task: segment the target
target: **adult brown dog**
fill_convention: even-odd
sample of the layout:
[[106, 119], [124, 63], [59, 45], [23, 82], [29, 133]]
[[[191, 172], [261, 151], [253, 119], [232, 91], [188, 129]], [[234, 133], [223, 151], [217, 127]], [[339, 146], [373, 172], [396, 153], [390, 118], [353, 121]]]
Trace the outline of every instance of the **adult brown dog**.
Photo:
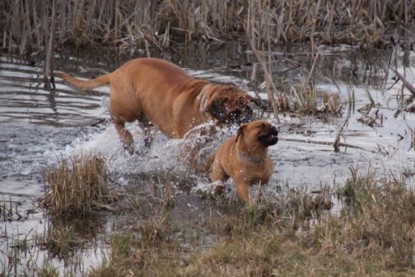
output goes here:
[[249, 200], [249, 186], [257, 183], [264, 184], [268, 183], [270, 176], [272, 175], [273, 167], [272, 161], [268, 154], [268, 147], [278, 142], [278, 130], [268, 122], [263, 120], [257, 120], [243, 125], [237, 130], [237, 135], [226, 140], [216, 151], [214, 155], [214, 160], [212, 165], [211, 178], [212, 182], [219, 181], [225, 181], [228, 177], [232, 177], [236, 187], [236, 192], [239, 197], [248, 204]]
[[171, 138], [182, 138], [189, 130], [202, 123], [212, 120], [219, 126], [226, 124], [237, 124], [250, 121], [253, 117], [252, 105], [256, 100], [240, 89], [234, 86], [221, 84], [214, 84], [208, 81], [195, 79], [178, 66], [164, 60], [152, 58], [141, 58], [127, 62], [112, 73], [106, 74], [91, 80], [81, 80], [62, 72], [56, 72], [56, 76], [63, 79], [74, 87], [83, 90], [88, 90], [108, 84], [110, 85], [110, 114], [120, 138], [127, 150], [133, 152], [133, 139], [131, 134], [125, 127], [125, 123], [138, 120], [145, 133], [147, 146], [151, 145], [151, 138], [148, 131], [151, 124], [155, 124], [165, 135]]

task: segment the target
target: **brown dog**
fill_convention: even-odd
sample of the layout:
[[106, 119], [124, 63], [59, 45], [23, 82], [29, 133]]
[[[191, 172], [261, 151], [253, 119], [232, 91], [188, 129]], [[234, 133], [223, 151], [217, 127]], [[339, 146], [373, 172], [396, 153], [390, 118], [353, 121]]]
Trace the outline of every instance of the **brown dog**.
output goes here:
[[78, 89], [87, 90], [102, 86], [110, 83], [110, 111], [111, 117], [122, 142], [127, 149], [132, 152], [133, 139], [131, 133], [125, 129], [125, 122], [131, 122], [138, 120], [146, 135], [146, 145], [150, 146], [149, 128], [153, 122], [167, 136], [173, 138], [182, 138], [189, 130], [202, 123], [212, 120], [219, 126], [226, 124], [239, 124], [253, 119], [252, 103], [259, 103], [243, 91], [233, 86], [220, 84], [214, 84], [205, 80], [197, 80], [179, 67], [167, 61], [151, 58], [142, 58], [129, 61], [113, 72], [90, 80], [81, 80], [62, 72], [57, 72], [56, 75]]
[[257, 120], [243, 125], [237, 130], [237, 135], [228, 139], [216, 150], [212, 166], [211, 177], [212, 182], [219, 181], [225, 181], [229, 176], [232, 177], [236, 187], [236, 192], [239, 197], [247, 203], [249, 202], [249, 186], [258, 183], [263, 184], [268, 183], [269, 179], [272, 174], [273, 168], [272, 161], [268, 154], [268, 146], [278, 143], [278, 130], [268, 122], [261, 120]]

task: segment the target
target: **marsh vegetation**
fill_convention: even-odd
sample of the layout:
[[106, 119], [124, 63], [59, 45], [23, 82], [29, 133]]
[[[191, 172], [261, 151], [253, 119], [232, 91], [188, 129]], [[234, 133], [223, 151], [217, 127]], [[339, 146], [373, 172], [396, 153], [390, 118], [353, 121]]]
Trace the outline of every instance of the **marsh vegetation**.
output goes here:
[[[369, 167], [347, 166], [347, 178], [339, 181], [332, 172], [332, 182], [303, 184], [300, 176], [296, 184], [274, 178], [272, 197], [260, 188], [253, 194], [254, 206], [243, 206], [234, 198], [214, 196], [208, 193], [196, 196], [188, 191], [201, 180], [192, 175], [167, 169], [154, 170], [151, 157], [165, 155], [162, 147], [160, 152], [149, 152], [149, 160], [139, 161], [144, 171], [131, 174], [131, 159], [121, 165], [128, 173], [111, 172], [107, 165], [120, 162], [110, 155], [87, 154], [60, 158], [43, 170], [41, 179], [42, 195], [35, 203], [35, 207], [22, 213], [19, 201], [5, 199], [0, 202], [0, 216], [5, 232], [0, 238], [4, 260], [0, 260], [0, 275], [20, 275], [36, 273], [40, 276], [74, 275], [95, 276], [177, 275], [185, 276], [360, 275], [411, 275], [415, 274], [414, 253], [415, 200], [413, 160], [407, 162], [405, 170], [398, 173]], [[280, 124], [285, 132], [294, 134], [290, 142], [304, 146], [311, 134], [319, 132], [310, 127], [304, 130], [288, 123], [299, 117], [301, 122], [335, 122], [321, 140], [313, 143], [332, 147], [318, 152], [326, 160], [318, 166], [328, 168], [342, 160], [377, 153], [375, 158], [392, 156], [396, 148], [383, 146], [379, 141], [391, 133], [399, 139], [406, 151], [414, 151], [415, 130], [406, 120], [412, 116], [415, 95], [410, 72], [413, 54], [415, 9], [413, 1], [352, 0], [348, 1], [311, 0], [259, 1], [155, 1], [81, 0], [67, 1], [45, 0], [23, 1], [2, 0], [0, 4], [0, 44], [2, 55], [18, 56], [26, 65], [41, 64], [43, 69], [18, 89], [23, 91], [33, 83], [45, 85], [45, 92], [36, 90], [48, 99], [54, 112], [45, 122], [59, 126], [72, 126], [77, 120], [62, 123], [63, 115], [78, 118], [77, 110], [96, 105], [95, 98], [87, 99], [85, 106], [63, 101], [75, 106], [75, 112], [68, 110], [61, 116], [56, 100], [60, 97], [67, 101], [66, 88], [54, 88], [53, 72], [60, 57], [105, 51], [116, 57], [118, 62], [139, 56], [156, 56], [173, 60], [183, 46], [202, 51], [208, 58], [230, 41], [237, 41], [239, 46], [232, 49], [243, 62], [221, 66], [222, 71], [240, 70], [250, 91], [263, 99], [267, 109], [257, 111], [260, 116], [276, 120], [289, 118]], [[349, 57], [351, 66], [342, 69], [336, 60], [330, 62], [324, 46], [346, 45], [359, 50], [360, 58], [369, 62], [358, 66], [354, 56]], [[352, 117], [363, 126], [381, 135], [366, 138], [377, 141], [377, 150], [353, 145], [353, 134], [345, 132]], [[44, 210], [47, 226], [43, 232], [15, 228], [14, 223], [27, 220], [35, 209]], [[402, 130], [380, 130], [386, 119], [404, 122]], [[280, 174], [290, 175], [292, 159], [278, 158]], [[70, 70], [83, 74], [85, 59], [68, 65]], [[86, 268], [82, 268], [91, 258], [90, 248], [103, 252]], [[322, 71], [336, 90], [320, 87], [323, 77]], [[101, 65], [93, 74], [117, 67], [114, 63], [105, 67]], [[388, 113], [373, 88], [386, 98]], [[361, 151], [358, 156], [347, 155], [346, 148]], [[333, 148], [343, 156], [328, 156]], [[303, 154], [305, 163], [315, 151]], [[301, 151], [281, 154], [301, 156]], [[15, 147], [10, 141], [0, 141], [10, 144], [5, 151]], [[39, 253], [55, 259], [51, 263]], [[18, 75], [9, 82], [20, 82]], [[296, 133], [306, 134], [298, 140]], [[354, 85], [364, 88], [355, 92]], [[32, 94], [29, 101], [39, 96]], [[282, 137], [282, 143], [291, 139]], [[393, 87], [394, 93], [386, 94]]]
[[[410, 39], [413, 22], [413, 2], [409, 0], [395, 1], [369, 0], [353, 0], [342, 2], [324, 0], [318, 1], [306, 0], [296, 1], [292, 0], [278, 1], [263, 0], [259, 1], [221, 1], [217, 0], [201, 1], [122, 1], [114, 0], [94, 1], [58, 1], [54, 0], [18, 1], [5, 0], [0, 3], [0, 31], [2, 35], [1, 46], [4, 51], [26, 55], [29, 61], [33, 61], [36, 57], [44, 60], [44, 81], [47, 88], [53, 86], [53, 53], [57, 50], [85, 47], [99, 49], [103, 47], [111, 47], [118, 54], [127, 52], [133, 55], [143, 52], [150, 56], [150, 48], [156, 48], [166, 54], [179, 43], [188, 43], [194, 40], [202, 40], [209, 43], [222, 43], [236, 39], [248, 44], [254, 53], [261, 68], [269, 73], [274, 59], [273, 46], [282, 45], [288, 49], [294, 43], [304, 43], [310, 46], [310, 56], [318, 55], [317, 46], [321, 44], [356, 44], [363, 48], [387, 48], [390, 44], [400, 45], [409, 51], [412, 44]], [[265, 80], [268, 90], [277, 93], [269, 74], [265, 74]], [[270, 99], [279, 98], [278, 94], [270, 97]], [[272, 101], [275, 110], [276, 102]]]
[[57, 1], [53, 0], [19, 1], [4, 0], [1, 5], [2, 46], [10, 52], [16, 51], [21, 54], [46, 50], [51, 36], [54, 47], [62, 47], [66, 45], [72, 45], [76, 47], [109, 45], [118, 47], [120, 51], [152, 44], [162, 49], [166, 49], [171, 46], [170, 42], [188, 42], [195, 39], [220, 42], [236, 38], [247, 40], [257, 49], [268, 51], [270, 46], [283, 43], [288, 46], [293, 43], [315, 43], [357, 43], [365, 47], [383, 46], [389, 43], [390, 35], [398, 35], [409, 36], [413, 20], [412, 1], [352, 0], [340, 2], [324, 0], [316, 1], [307, 0], [295, 1], [288, 0], [280, 1], [263, 0], [259, 1], [220, 1], [216, 0], [202, 1], [120, 1], [114, 0], [94, 1]]
[[[129, 275], [137, 276], [151, 274], [159, 276], [173, 275], [190, 276], [281, 275], [301, 275], [314, 276], [344, 274], [373, 275], [386, 274], [415, 274], [413, 259], [413, 244], [414, 224], [415, 192], [402, 177], [377, 178], [374, 170], [365, 171], [355, 167], [350, 169], [350, 176], [345, 184], [333, 187], [321, 187], [319, 191], [310, 191], [306, 188], [300, 189], [282, 188], [279, 197], [270, 199], [263, 194], [256, 195], [253, 206], [244, 206], [234, 199], [208, 199], [211, 209], [219, 211], [196, 220], [188, 221], [181, 219], [174, 211], [175, 202], [167, 199], [152, 202], [152, 213], [147, 213], [146, 220], [137, 216], [143, 208], [140, 204], [129, 206], [129, 218], [118, 232], [106, 236], [111, 249], [101, 263], [88, 272], [88, 276]], [[62, 254], [70, 247], [81, 247], [81, 241], [75, 238], [73, 229], [56, 225], [42, 242]], [[41, 268], [43, 272], [53, 273], [56, 269]], [[159, 189], [166, 189], [166, 183], [158, 183]]]

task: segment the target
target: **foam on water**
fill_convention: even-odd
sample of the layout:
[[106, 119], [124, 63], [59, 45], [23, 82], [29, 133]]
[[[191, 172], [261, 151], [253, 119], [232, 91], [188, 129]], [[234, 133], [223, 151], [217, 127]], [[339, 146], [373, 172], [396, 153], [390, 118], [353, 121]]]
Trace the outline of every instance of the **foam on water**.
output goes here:
[[[102, 129], [75, 139], [72, 143], [59, 151], [45, 152], [45, 157], [51, 158], [56, 157], [66, 159], [72, 159], [86, 154], [99, 155], [105, 158], [109, 173], [117, 176], [117, 182], [121, 184], [126, 184], [131, 180], [127, 176], [138, 175], [142, 173], [152, 175], [162, 175], [167, 173], [186, 178], [185, 176], [192, 177], [190, 193], [198, 195], [213, 193], [217, 185], [211, 183], [208, 177], [208, 173], [199, 173], [190, 168], [188, 163], [189, 155], [197, 155], [196, 159], [203, 160], [213, 153], [217, 146], [227, 138], [236, 133], [237, 127], [220, 129], [214, 136], [200, 136], [198, 129], [210, 127], [210, 122], [200, 126], [182, 139], [169, 139], [159, 132], [156, 132], [155, 139], [150, 149], [145, 149], [144, 142], [144, 134], [137, 124], [129, 124], [126, 126], [133, 136], [134, 140], [134, 148], [137, 152], [132, 155], [124, 150], [117, 133], [112, 124], [108, 124]], [[281, 171], [278, 160], [285, 159], [280, 154], [280, 142], [278, 144], [269, 148], [270, 155], [274, 159], [275, 171], [269, 186], [264, 187], [266, 193], [270, 196], [275, 196], [281, 183], [280, 175]], [[224, 183], [224, 198], [235, 197], [234, 182], [230, 179]], [[255, 194], [255, 191], [259, 189], [257, 185], [251, 188], [251, 194]], [[201, 146], [197, 152], [192, 151], [188, 152], [192, 148]], [[52, 163], [57, 163], [56, 158]], [[284, 154], [289, 156], [289, 152]]]

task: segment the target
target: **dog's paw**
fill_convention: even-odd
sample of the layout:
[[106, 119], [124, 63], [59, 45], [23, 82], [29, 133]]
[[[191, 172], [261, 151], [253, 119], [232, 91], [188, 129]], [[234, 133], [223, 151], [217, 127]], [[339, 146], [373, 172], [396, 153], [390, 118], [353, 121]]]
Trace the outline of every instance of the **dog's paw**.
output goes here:
[[149, 149], [145, 147], [143, 148], [138, 149], [133, 153], [140, 156], [144, 156], [148, 154], [149, 153]]
[[131, 155], [135, 154], [134, 153], [134, 149], [133, 145], [124, 145], [124, 150], [130, 154]]
[[218, 181], [211, 183], [212, 188], [213, 186], [213, 191], [214, 195], [219, 195], [224, 193], [225, 191], [226, 186], [225, 185], [222, 181]]

